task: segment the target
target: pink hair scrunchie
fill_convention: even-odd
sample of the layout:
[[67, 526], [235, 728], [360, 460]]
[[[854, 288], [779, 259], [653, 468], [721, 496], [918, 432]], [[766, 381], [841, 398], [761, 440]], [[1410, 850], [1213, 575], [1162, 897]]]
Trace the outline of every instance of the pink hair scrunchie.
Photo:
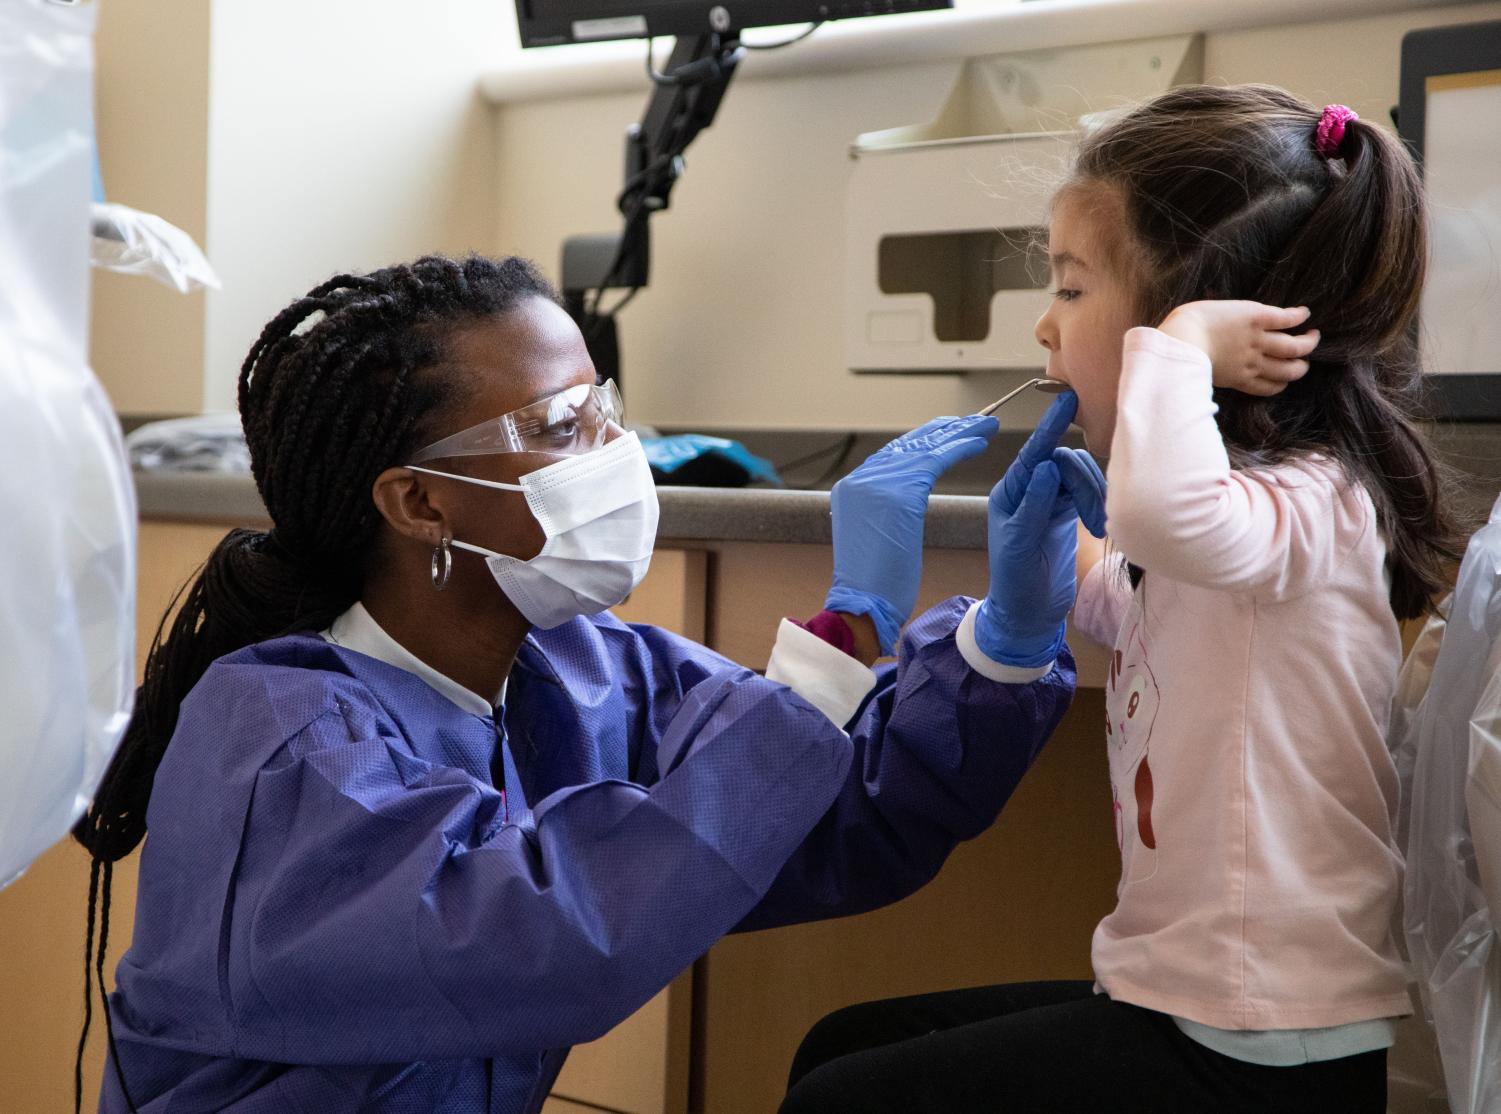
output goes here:
[[1334, 104], [1325, 106], [1316, 127], [1316, 151], [1322, 158], [1329, 159], [1337, 157], [1343, 142], [1347, 124], [1359, 119], [1358, 115], [1346, 106]]

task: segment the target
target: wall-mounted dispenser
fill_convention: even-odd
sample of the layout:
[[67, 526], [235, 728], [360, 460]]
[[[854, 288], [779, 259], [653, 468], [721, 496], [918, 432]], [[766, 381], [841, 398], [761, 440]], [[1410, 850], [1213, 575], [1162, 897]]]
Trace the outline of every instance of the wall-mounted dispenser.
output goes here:
[[847, 295], [845, 330], [847, 367], [858, 372], [949, 372], [1036, 369], [1042, 364], [1032, 330], [1048, 299], [1045, 228], [1048, 199], [1065, 171], [1080, 118], [1142, 101], [1175, 85], [1201, 79], [1202, 38], [1194, 35], [966, 60], [939, 116], [932, 123], [864, 134], [853, 143], [847, 199]]

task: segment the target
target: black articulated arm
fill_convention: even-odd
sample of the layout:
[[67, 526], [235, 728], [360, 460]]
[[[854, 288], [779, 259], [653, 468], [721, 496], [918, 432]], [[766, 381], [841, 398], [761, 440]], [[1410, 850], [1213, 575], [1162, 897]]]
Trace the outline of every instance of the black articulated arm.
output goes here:
[[[562, 283], [566, 308], [578, 323], [601, 378], [620, 380], [619, 350], [613, 315], [635, 292], [648, 284], [650, 272], [649, 218], [669, 206], [670, 191], [684, 170], [683, 154], [697, 134], [712, 123], [743, 52], [736, 32], [725, 30], [678, 38], [664, 72], [652, 70], [649, 42], [646, 65], [655, 85], [640, 122], [629, 127], [626, 137], [625, 182], [616, 202], [625, 222], [621, 233], [570, 237], [563, 245]], [[600, 306], [606, 290], [625, 289], [626, 296], [606, 311]]]

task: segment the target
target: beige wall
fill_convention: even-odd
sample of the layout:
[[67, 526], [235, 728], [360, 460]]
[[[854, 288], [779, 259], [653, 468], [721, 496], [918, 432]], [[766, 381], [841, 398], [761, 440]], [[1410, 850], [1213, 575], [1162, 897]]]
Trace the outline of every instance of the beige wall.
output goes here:
[[[96, 37], [97, 143], [107, 196], [111, 200], [159, 214], [203, 242], [207, 209], [206, 179], [208, 131], [209, 5], [202, 0], [124, 0], [101, 3]], [[93, 271], [91, 359], [117, 410], [128, 414], [196, 410], [202, 405], [202, 356], [204, 340], [204, 294], [181, 295], [157, 283], [137, 277]]]
[[[555, 275], [561, 240], [571, 233], [614, 230], [623, 129], [640, 114], [645, 90], [487, 108], [474, 95], [475, 78], [515, 46], [511, 6], [495, 0], [327, 0], [319, 4], [117, 0], [102, 7], [98, 37], [100, 157], [111, 198], [162, 214], [200, 238], [226, 283], [223, 292], [182, 296], [139, 278], [95, 274], [93, 357], [101, 378], [123, 414], [182, 412], [232, 406], [237, 367], [263, 321], [307, 286], [341, 269], [371, 267], [431, 250], [514, 252], [531, 256]], [[677, 426], [883, 429], [909, 426], [934, 414], [969, 410], [996, 397], [1012, 376], [853, 377], [843, 367], [844, 193], [849, 140], [862, 132], [929, 119], [955, 80], [957, 62], [742, 82], [732, 88], [718, 120], [689, 151], [689, 173], [654, 226], [654, 283], [621, 318], [633, 418]], [[1316, 101], [1341, 100], [1380, 120], [1397, 97], [1400, 36], [1412, 27], [1501, 16], [1495, 1], [1340, 22], [1209, 34], [1204, 71], [1214, 81], [1276, 81]], [[1035, 420], [1041, 400], [1014, 403], [1004, 415], [1016, 427]]]
[[[849, 142], [861, 132], [925, 121], [935, 114], [958, 71], [955, 62], [759, 81], [733, 85], [716, 122], [688, 152], [689, 172], [673, 193], [671, 210], [654, 219], [652, 284], [620, 319], [633, 419], [673, 426], [876, 429], [909, 427], [936, 414], [965, 412], [996, 397], [1013, 376], [855, 377], [844, 369], [841, 329], [844, 282], [844, 193]], [[646, 91], [507, 105], [496, 111], [500, 235], [494, 250], [530, 255], [556, 274], [561, 240], [568, 234], [616, 229], [613, 198], [620, 185], [621, 135], [644, 105]], [[1501, 4], [1491, 2], [1330, 23], [1209, 34], [1205, 46], [1205, 78], [1221, 82], [1272, 81], [1319, 103], [1338, 100], [1383, 123], [1398, 94], [1400, 39], [1410, 28], [1501, 17]], [[1002, 413], [1014, 427], [1035, 422], [1043, 399], [1028, 409], [1019, 402]]]
[[313, 284], [341, 270], [367, 269], [432, 251], [486, 250], [493, 241], [494, 158], [489, 113], [475, 94], [475, 77], [509, 44], [504, 0], [321, 0], [313, 5], [299, 0], [218, 0], [213, 7], [207, 249], [224, 282], [224, 291], [208, 295], [205, 403], [211, 408], [232, 408], [238, 366], [266, 319]]
[[287, 0], [117, 0], [103, 5], [97, 39], [99, 145], [108, 198], [157, 213], [194, 235], [225, 283], [223, 291], [182, 296], [146, 279], [96, 273], [92, 342], [94, 363], [118, 410], [133, 415], [233, 407], [238, 366], [265, 320], [306, 288], [340, 270], [369, 268], [431, 251], [486, 250], [494, 241], [495, 162], [491, 114], [475, 93], [475, 81], [514, 41], [514, 17], [504, 0], [327, 0], [311, 5]]

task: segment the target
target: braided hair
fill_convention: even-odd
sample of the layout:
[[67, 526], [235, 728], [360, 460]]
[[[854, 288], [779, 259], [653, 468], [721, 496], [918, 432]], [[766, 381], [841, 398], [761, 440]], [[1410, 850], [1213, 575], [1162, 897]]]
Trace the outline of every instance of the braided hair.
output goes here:
[[[364, 275], [342, 274], [323, 282], [276, 315], [265, 327], [239, 370], [238, 401], [254, 479], [273, 524], [269, 531], [231, 530], [188, 584], [158, 625], [128, 728], [90, 807], [72, 833], [93, 857], [95, 882], [102, 863], [106, 895], [111, 864], [128, 855], [142, 840], [154, 777], [177, 724], [180, 704], [215, 659], [248, 645], [301, 630], [321, 630], [361, 597], [364, 567], [381, 518], [370, 494], [375, 477], [442, 433], [442, 423], [462, 402], [460, 380], [438, 372], [454, 329], [509, 310], [530, 297], [558, 300], [547, 280], [526, 260], [428, 256]], [[104, 926], [98, 959], [102, 989]]]

